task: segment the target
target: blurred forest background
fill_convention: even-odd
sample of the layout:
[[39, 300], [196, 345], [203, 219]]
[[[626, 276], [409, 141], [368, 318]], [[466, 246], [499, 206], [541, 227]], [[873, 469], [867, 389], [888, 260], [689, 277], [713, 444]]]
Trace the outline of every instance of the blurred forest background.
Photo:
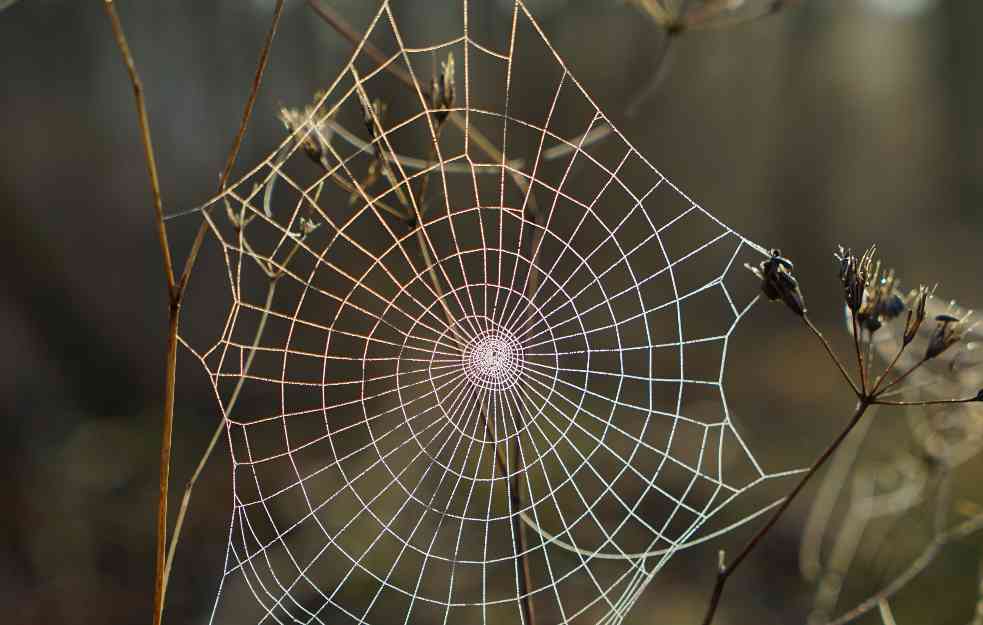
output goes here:
[[[0, 327], [5, 328], [0, 368], [0, 467], [5, 483], [0, 529], [0, 600], [7, 623], [136, 623], [150, 619], [166, 300], [130, 86], [100, 2], [24, 0], [0, 14], [0, 258], [6, 270], [0, 289]], [[753, 240], [780, 248], [793, 259], [813, 315], [843, 352], [848, 347], [831, 250], [839, 243], [861, 248], [875, 241], [908, 286], [938, 282], [940, 296], [983, 308], [979, 269], [983, 266], [983, 37], [983, 3], [967, 0], [807, 0], [775, 16], [733, 28], [688, 33], [678, 39], [663, 85], [632, 119], [623, 114], [624, 105], [650, 77], [664, 34], [636, 8], [615, 0], [526, 0], [578, 79], [635, 147], [699, 203]], [[238, 123], [273, 6], [270, 0], [121, 2], [119, 8], [146, 90], [166, 209], [169, 213], [199, 205], [213, 193]], [[740, 327], [726, 379], [732, 408], [751, 431], [768, 468], [805, 466], [831, 440], [849, 414], [852, 400], [823, 354], [781, 307], [760, 306]], [[288, 2], [238, 170], [262, 159], [283, 137], [278, 108], [306, 104], [348, 58], [351, 48], [299, 1]], [[811, 489], [730, 583], [717, 622], [770, 624], [805, 621], [815, 590], [799, 576], [797, 553]], [[194, 499], [167, 600], [166, 619], [177, 624], [206, 620], [224, 560], [229, 508], [229, 460], [224, 448], [212, 460]], [[966, 624], [974, 614], [983, 539], [953, 546], [894, 603], [899, 623]], [[747, 529], [676, 558], [648, 590], [627, 621], [631, 623], [696, 623], [712, 585], [717, 546], [739, 547]], [[185, 353], [180, 356], [173, 482], [177, 497], [217, 422], [218, 409], [200, 365]], [[849, 579], [841, 608], [848, 608], [905, 566], [929, 539], [930, 521], [925, 515], [896, 526], [886, 548]], [[222, 259], [210, 248], [197, 268], [183, 325], [213, 324], [225, 314]], [[361, 28], [377, 4], [362, 0], [331, 0], [330, 4]], [[169, 222], [179, 262], [197, 227], [197, 216]], [[956, 499], [973, 499], [983, 466], [969, 463], [957, 483]], [[402, 18], [404, 27], [424, 29], [442, 16], [435, 1]], [[889, 459], [893, 444], [875, 428], [869, 454]], [[488, 0], [483, 11], [509, 11], [509, 3]], [[517, 70], [535, 76], [535, 62]]]

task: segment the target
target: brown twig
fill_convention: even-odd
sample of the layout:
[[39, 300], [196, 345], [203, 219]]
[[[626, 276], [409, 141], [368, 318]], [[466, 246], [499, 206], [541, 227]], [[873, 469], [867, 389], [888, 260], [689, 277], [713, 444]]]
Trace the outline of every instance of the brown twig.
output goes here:
[[[173, 565], [176, 549], [183, 527], [194, 489], [225, 428], [224, 420], [218, 424], [195, 469], [186, 483], [182, 499], [175, 522], [174, 528], [168, 548], [162, 582], [162, 602], [165, 598], [170, 575]], [[243, 367], [243, 374], [239, 377], [226, 407], [226, 413], [231, 414], [236, 404], [246, 379], [246, 373], [250, 370], [267, 322], [278, 282], [279, 275], [270, 279], [264, 308], [250, 350]]]
[[841, 432], [812, 465], [767, 521], [749, 541], [730, 564], [723, 564], [719, 567], [715, 585], [709, 602], [707, 611], [703, 620], [703, 625], [710, 625], [716, 612], [725, 584], [733, 573], [767, 534], [781, 517], [795, 498], [803, 489], [810, 480], [839, 447], [860, 420], [871, 404], [868, 399], [861, 399], [853, 415]]
[[816, 327], [806, 313], [802, 318], [810, 330], [821, 342], [828, 355], [835, 364], [846, 382], [848, 383], [858, 398], [862, 395], [861, 390], [851, 378], [844, 365], [837, 355], [836, 355], [828, 341], [819, 329]]
[[[424, 95], [430, 94], [422, 90], [410, 74], [389, 60], [381, 50], [366, 40], [365, 35], [358, 32], [335, 11], [318, 0], [307, 0], [309, 7], [323, 20], [354, 46], [362, 45], [363, 52], [414, 92], [418, 91]], [[494, 161], [505, 162], [501, 151], [473, 125], [468, 125], [457, 111], [450, 111], [447, 118], [451, 122]], [[526, 181], [516, 172], [510, 172], [510, 176], [518, 188], [524, 193], [528, 190]], [[607, 135], [593, 135], [595, 141]]]
[[976, 395], [971, 397], [939, 400], [892, 401], [876, 399], [872, 400], [874, 404], [890, 406], [923, 406], [946, 405], [961, 404], [966, 403], [979, 402], [980, 400]]
[[851, 310], [851, 316], [855, 349], [860, 379], [860, 389], [862, 394], [866, 394], [868, 389], [866, 377], [866, 369], [864, 365], [862, 352], [860, 333], [860, 326], [856, 311]]
[[[244, 136], [247, 129], [268, 62], [269, 55], [278, 27], [284, 5], [284, 0], [277, 0], [270, 27], [265, 38], [250, 91], [244, 109], [239, 128], [234, 138], [232, 147], [219, 183], [219, 192], [224, 190], [233, 169]], [[184, 266], [178, 287], [182, 296], [185, 290], [198, 255], [203, 244], [208, 227], [207, 220], [202, 222], [196, 234]]]
[[922, 358], [912, 366], [889, 383], [882, 389], [882, 392], [887, 391], [896, 386], [924, 364], [929, 359]]
[[135, 61], [128, 45], [122, 25], [112, 0], [105, 0], [104, 5], [117, 45], [127, 69], [134, 94], [145, 158], [149, 173], [154, 207], [154, 219], [165, 267], [165, 280], [168, 297], [168, 331], [166, 344], [164, 404], [162, 422], [156, 531], [155, 591], [153, 621], [155, 625], [159, 625], [162, 617], [166, 538], [167, 534], [167, 510], [176, 382], [176, 367], [177, 337], [180, 313], [180, 301], [176, 284], [171, 253], [164, 221], [159, 179], [150, 131], [143, 86], [135, 65]]
[[[104, 0], [104, 7], [133, 89], [145, 160], [149, 171], [154, 208], [154, 219], [165, 267], [165, 274], [168, 297], [168, 329], [165, 366], [165, 381], [157, 513], [155, 580], [153, 624], [159, 625], [162, 620], [167, 568], [167, 516], [176, 384], [176, 364], [180, 310], [190, 274], [204, 239], [207, 224], [203, 222], [199, 229], [179, 280], [175, 276], [171, 251], [167, 235], [155, 156], [151, 139], [143, 85], [140, 78], [113, 0]], [[260, 62], [241, 123], [223, 173], [220, 189], [226, 184], [247, 127], [266, 65], [269, 51], [283, 8], [284, 0], [278, 0], [274, 13], [273, 22], [261, 55]]]
[[104, 7], [110, 22], [116, 42], [125, 63], [134, 94], [145, 159], [149, 175], [154, 208], [155, 224], [164, 264], [169, 297], [173, 297], [175, 278], [171, 253], [164, 217], [161, 193], [155, 156], [150, 132], [148, 116], [145, 101], [143, 85], [135, 66], [135, 62], [126, 40], [122, 25], [112, 0], [105, 0]]
[[881, 386], [886, 379], [889, 373], [893, 370], [909, 343], [907, 342], [902, 342], [894, 357], [878, 378], [875, 381], [872, 388], [871, 393], [875, 395], [879, 394]]

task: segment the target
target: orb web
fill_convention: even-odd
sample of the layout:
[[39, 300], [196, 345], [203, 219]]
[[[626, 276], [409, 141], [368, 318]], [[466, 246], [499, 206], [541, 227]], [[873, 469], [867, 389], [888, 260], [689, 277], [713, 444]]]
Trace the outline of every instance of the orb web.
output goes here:
[[[741, 265], [766, 253], [692, 201], [652, 166], [615, 128], [573, 76], [522, 2], [513, 2], [497, 28], [492, 4], [464, 1], [447, 8], [448, 32], [421, 42], [419, 32], [402, 29], [392, 2], [383, 2], [350, 60], [313, 106], [292, 118], [289, 136], [269, 157], [210, 203], [205, 214], [224, 253], [233, 303], [223, 334], [201, 357], [221, 405], [233, 466], [233, 509], [225, 568], [210, 622], [305, 623], [526, 623], [531, 602], [541, 623], [618, 623], [671, 556], [753, 520], [779, 502], [766, 502], [729, 520], [724, 513], [774, 474], [763, 470], [735, 426], [721, 385], [729, 342], [738, 322], [758, 297], [755, 283]], [[453, 66], [457, 93], [441, 103], [433, 96]]]

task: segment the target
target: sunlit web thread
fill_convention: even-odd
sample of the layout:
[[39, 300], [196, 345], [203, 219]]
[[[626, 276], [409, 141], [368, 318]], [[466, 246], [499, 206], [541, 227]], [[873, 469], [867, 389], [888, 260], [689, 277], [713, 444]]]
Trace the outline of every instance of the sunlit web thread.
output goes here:
[[[618, 623], [671, 555], [755, 518], [777, 501], [707, 532], [708, 524], [754, 485], [781, 475], [764, 472], [734, 427], [721, 386], [730, 334], [756, 298], [739, 290], [743, 262], [766, 253], [680, 193], [614, 129], [602, 144], [587, 139], [611, 124], [567, 69], [523, 4], [515, 1], [505, 42], [486, 42], [472, 20], [475, 8], [491, 4], [459, 4], [460, 33], [432, 46], [407, 42], [389, 2], [383, 2], [351, 59], [314, 108], [311, 120], [212, 204], [228, 203], [235, 228], [215, 209], [205, 213], [223, 249], [234, 302], [221, 339], [201, 355], [223, 410], [233, 461], [234, 504], [225, 571], [211, 620], [287, 623], [524, 622], [522, 598], [531, 594], [542, 622]], [[462, 66], [461, 89], [451, 113], [463, 120], [464, 131], [441, 130], [424, 88], [433, 66], [451, 52]], [[313, 131], [328, 152], [316, 177], [295, 151]], [[259, 263], [283, 273], [275, 298], [265, 304]], [[367, 125], [360, 103], [384, 95], [391, 106], [388, 118], [372, 111]], [[250, 592], [260, 610], [251, 614], [243, 603], [218, 600], [232, 592]], [[519, 57], [547, 63], [534, 77], [515, 71]], [[413, 92], [399, 91], [388, 70], [396, 68], [412, 77]], [[366, 176], [381, 155], [388, 172], [373, 182]], [[230, 386], [242, 381], [242, 398], [230, 414]], [[365, 52], [369, 44], [382, 47], [387, 60], [380, 64]], [[529, 593], [522, 592], [522, 559], [532, 571]], [[524, 550], [515, 529], [524, 525], [529, 539]], [[252, 336], [259, 323], [266, 328], [254, 350]], [[406, 210], [406, 219], [392, 218], [385, 207]], [[339, 178], [352, 194], [332, 188]], [[304, 223], [323, 224], [306, 235]]]

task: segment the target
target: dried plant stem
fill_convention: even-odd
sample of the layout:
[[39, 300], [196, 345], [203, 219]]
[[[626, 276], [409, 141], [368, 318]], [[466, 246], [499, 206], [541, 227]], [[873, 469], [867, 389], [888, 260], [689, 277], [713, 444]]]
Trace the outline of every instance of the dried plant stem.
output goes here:
[[927, 358], [922, 358], [912, 366], [890, 382], [884, 387], [882, 392], [885, 392], [896, 386], [903, 381], [926, 362], [927, 362]]
[[889, 372], [893, 370], [909, 343], [903, 341], [902, 344], [891, 361], [874, 383], [871, 392], [872, 395], [878, 395], [882, 384], [886, 379]]
[[[362, 50], [378, 64], [385, 65], [385, 69], [411, 90], [418, 91], [419, 86], [412, 76], [397, 65], [390, 63], [384, 54], [370, 42], [367, 41], [365, 35], [358, 32], [330, 7], [324, 5], [318, 0], [307, 0], [310, 7], [317, 15], [354, 46], [364, 43]], [[451, 110], [446, 118], [452, 123], [492, 159], [505, 164], [502, 152], [473, 125], [469, 126], [458, 112]], [[528, 186], [523, 178], [515, 172], [509, 172], [510, 177], [524, 194]], [[594, 134], [595, 141], [607, 135]]]
[[889, 600], [926, 569], [938, 556], [947, 544], [967, 537], [983, 529], [983, 512], [970, 518], [947, 530], [938, 533], [921, 554], [910, 564], [908, 568], [881, 590], [835, 620], [831, 621], [826, 625], [845, 625], [857, 619], [878, 607], [881, 601]]
[[[165, 597], [176, 550], [190, 503], [193, 491], [226, 426], [224, 419], [216, 427], [206, 448], [198, 462], [196, 467], [186, 484], [176, 519], [172, 536], [168, 548], [162, 582], [162, 602]], [[242, 374], [237, 381], [226, 408], [226, 413], [231, 414], [235, 407], [248, 373], [251, 369], [259, 344], [263, 336], [279, 280], [279, 275], [270, 278], [263, 311], [258, 324], [256, 332], [244, 365]]]
[[119, 17], [112, 0], [105, 0], [104, 5], [116, 42], [126, 67], [133, 90], [146, 163], [148, 168], [154, 207], [154, 219], [165, 267], [165, 279], [168, 297], [168, 330], [166, 342], [164, 403], [162, 419], [156, 537], [155, 588], [153, 620], [155, 625], [159, 625], [162, 617], [166, 538], [167, 534], [167, 512], [176, 382], [176, 360], [180, 311], [180, 289], [176, 285], [172, 258], [164, 220], [158, 173], [151, 137], [143, 87]]
[[721, 566], [718, 571], [717, 577], [705, 617], [702, 621], [703, 625], [710, 625], [717, 609], [725, 584], [733, 573], [774, 526], [796, 497], [800, 493], [810, 480], [840, 446], [860, 420], [871, 404], [869, 399], [863, 398], [858, 402], [856, 410], [841, 432], [817, 459], [776, 509], [769, 519], [749, 541], [730, 564]]
[[[184, 266], [180, 279], [176, 278], [164, 217], [156, 160], [151, 139], [143, 85], [140, 78], [113, 0], [104, 0], [104, 7], [133, 89], [145, 160], [149, 171], [154, 208], [154, 219], [165, 267], [165, 277], [168, 296], [168, 329], [165, 362], [165, 380], [157, 512], [155, 580], [153, 624], [161, 625], [166, 584], [165, 573], [167, 567], [167, 518], [176, 382], [176, 364], [180, 311], [190, 275], [203, 242], [207, 226], [205, 222], [201, 224]], [[283, 8], [283, 0], [277, 1], [272, 24], [261, 54], [260, 61], [240, 126], [222, 176], [220, 191], [226, 184], [247, 127], [266, 65], [269, 51]]]
[[530, 564], [527, 556], [528, 548], [528, 540], [526, 530], [526, 525], [522, 520], [521, 512], [523, 504], [522, 489], [522, 476], [525, 472], [525, 467], [521, 455], [521, 448], [519, 434], [523, 426], [522, 421], [521, 411], [516, 411], [517, 427], [516, 439], [514, 445], [514, 478], [511, 490], [513, 514], [512, 519], [513, 530], [518, 542], [518, 558], [522, 571], [520, 593], [522, 597], [522, 606], [525, 619], [525, 625], [536, 625], [536, 613], [531, 593], [532, 586]]
[[827, 339], [806, 314], [802, 317], [807, 326], [814, 335], [819, 339], [830, 358], [834, 362], [844, 379], [850, 386], [859, 399], [862, 394], [861, 390], [856, 384], [850, 376], [842, 362], [833, 350]]
[[[238, 131], [234, 138], [232, 147], [219, 183], [219, 192], [224, 190], [230, 176], [249, 122], [268, 62], [270, 52], [284, 7], [284, 0], [277, 0], [270, 26], [263, 45], [248, 97], [246, 102]], [[183, 294], [204, 241], [208, 226], [207, 220], [203, 220], [196, 234], [184, 266], [179, 284], [179, 288]]]
[[871, 402], [875, 404], [891, 406], [915, 406], [920, 407], [924, 406], [947, 405], [959, 404], [976, 402], [980, 401], [976, 395], [971, 397], [939, 400], [894, 401], [882, 400], [876, 399]]
[[116, 42], [125, 63], [134, 94], [142, 143], [144, 148], [144, 156], [148, 170], [152, 194], [156, 229], [164, 265], [169, 295], [173, 299], [175, 280], [172, 257], [164, 218], [161, 193], [155, 155], [151, 138], [143, 85], [135, 66], [135, 62], [126, 40], [122, 25], [112, 0], [105, 0], [104, 7], [110, 22]]
[[168, 497], [171, 457], [176, 383], [176, 366], [180, 304], [172, 302], [170, 306], [165, 365], [165, 397], [162, 424], [159, 477], [155, 571], [155, 591], [153, 623], [159, 625], [162, 619], [164, 595], [164, 576], [165, 562], [164, 553], [167, 537], [167, 521]]
[[866, 394], [868, 387], [866, 377], [866, 370], [863, 358], [863, 352], [861, 344], [860, 331], [860, 325], [857, 316], [856, 311], [851, 311], [851, 315], [854, 341], [858, 367], [860, 378], [860, 389], [862, 393]]
[[868, 418], [860, 422], [835, 455], [814, 500], [804, 529], [799, 554], [800, 566], [803, 577], [809, 581], [816, 581], [823, 567], [821, 560], [821, 549], [839, 492], [854, 467], [861, 447], [869, 430], [872, 419]]

